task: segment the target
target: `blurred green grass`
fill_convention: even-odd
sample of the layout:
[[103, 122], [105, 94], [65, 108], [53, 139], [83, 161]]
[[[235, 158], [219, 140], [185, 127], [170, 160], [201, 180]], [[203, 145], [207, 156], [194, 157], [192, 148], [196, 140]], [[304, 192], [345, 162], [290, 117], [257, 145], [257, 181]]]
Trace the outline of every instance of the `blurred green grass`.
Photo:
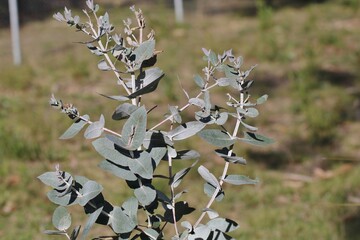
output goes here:
[[[360, 45], [359, 12], [354, 9], [357, 5], [351, 2], [329, 1], [322, 4], [309, 4], [299, 8], [286, 7], [275, 9], [259, 3], [257, 15], [251, 16], [236, 12], [202, 16], [195, 13], [189, 13], [184, 24], [176, 24], [171, 10], [161, 5], [156, 8], [148, 4], [141, 5], [148, 21], [148, 25], [156, 31], [157, 48], [165, 51], [159, 56], [158, 65], [166, 74], [159, 87], [159, 92], [150, 96], [154, 104], [167, 105], [168, 101], [180, 105], [186, 101], [182, 92], [178, 92], [180, 82], [193, 95], [193, 75], [200, 72], [203, 65], [201, 47], [221, 52], [230, 48], [245, 58], [245, 67], [260, 64], [252, 74], [255, 81], [255, 94], [260, 95], [266, 93], [270, 95], [269, 102], [260, 109], [262, 113], [255, 123], [259, 126], [261, 131], [275, 138], [277, 142], [271, 148], [260, 149], [243, 146], [235, 151], [247, 158], [249, 165], [232, 171], [260, 179], [262, 183], [255, 187], [227, 188], [226, 203], [213, 206], [240, 223], [242, 228], [233, 235], [237, 239], [355, 239], [360, 235], [360, 214], [358, 205], [341, 206], [360, 195], [359, 143], [360, 95]], [[114, 205], [130, 194], [120, 180], [116, 180], [120, 187], [114, 189], [114, 177], [95, 168], [101, 158], [81, 136], [66, 142], [57, 139], [71, 123], [65, 116], [54, 111], [47, 104], [49, 96], [54, 93], [65, 101], [74, 103], [82, 113], [88, 113], [94, 120], [102, 113], [109, 117], [117, 104], [101, 97], [97, 93], [116, 94], [116, 81], [111, 73], [102, 73], [95, 68], [98, 60], [83, 47], [75, 42], [84, 40], [82, 35], [51, 19], [40, 22], [32, 22], [23, 26], [21, 30], [24, 63], [19, 67], [12, 66], [9, 30], [0, 29], [0, 192], [0, 227], [0, 239], [53, 239], [42, 234], [43, 230], [51, 228], [51, 216], [54, 206], [45, 198], [47, 189], [35, 177], [46, 171], [51, 171], [56, 162], [60, 162], [62, 168], [76, 175], [84, 175], [97, 180], [105, 186], [105, 195]], [[206, 201], [206, 197], [193, 196], [191, 192], [202, 192], [202, 183], [194, 170], [184, 182], [183, 186], [191, 185], [186, 200], [200, 208]], [[209, 161], [213, 157], [208, 146], [199, 146], [204, 156], [201, 163], [220, 170], [223, 162], [217, 160]], [[127, 8], [117, 9], [109, 9], [112, 23], [121, 26], [123, 18], [132, 16]], [[289, 178], [288, 172], [311, 177], [311, 182]], [[167, 110], [165, 106], [157, 109], [156, 113], [149, 117], [155, 121]], [[108, 120], [107, 127], [119, 131], [118, 123]], [[183, 147], [198, 145], [196, 140], [184, 143]], [[102, 234], [101, 229], [96, 227], [94, 236]], [[84, 223], [84, 217], [74, 216], [77, 221]], [[73, 209], [81, 216], [82, 209]]]

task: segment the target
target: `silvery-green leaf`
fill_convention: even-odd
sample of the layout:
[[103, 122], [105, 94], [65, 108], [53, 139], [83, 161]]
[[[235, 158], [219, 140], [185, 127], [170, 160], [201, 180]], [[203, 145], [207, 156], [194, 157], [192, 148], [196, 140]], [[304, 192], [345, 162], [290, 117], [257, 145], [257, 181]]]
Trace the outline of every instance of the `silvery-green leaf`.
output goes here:
[[92, 123], [92, 124], [89, 125], [84, 134], [84, 137], [87, 139], [91, 139], [99, 137], [102, 134], [105, 122], [104, 116], [102, 114], [100, 117], [100, 120]]
[[83, 176], [75, 176], [75, 181], [81, 185], [83, 186], [86, 182], [91, 181], [89, 179]]
[[227, 175], [223, 180], [224, 182], [229, 183], [235, 185], [255, 184], [258, 184], [259, 182], [258, 180], [254, 180], [242, 175]]
[[197, 162], [197, 161], [194, 163], [190, 166], [191, 167], [185, 168], [176, 173], [173, 177], [171, 181], [171, 186], [174, 188], [178, 187], [181, 182], [181, 181], [183, 178]]
[[216, 187], [220, 187], [220, 185], [216, 177], [211, 173], [210, 173], [208, 169], [202, 165], [200, 167], [199, 165], [198, 171], [202, 178], [207, 182]]
[[54, 14], [53, 13], [53, 18], [54, 18], [58, 21], [62, 22], [66, 22], [67, 21], [63, 15], [59, 12], [58, 12]]
[[164, 73], [161, 69], [157, 67], [152, 67], [154, 68], [147, 69], [139, 74], [136, 80], [136, 88], [137, 90], [141, 88], [141, 86], [144, 87], [148, 85], [162, 77], [164, 74]]
[[[59, 191], [65, 192], [69, 192], [66, 190], [71, 187], [73, 181], [73, 177], [69, 173], [65, 172], [59, 172], [55, 171], [53, 172], [48, 172], [41, 174], [43, 175], [38, 176], [38, 179], [42, 181], [43, 183], [56, 189]], [[61, 175], [61, 176], [59, 175], [60, 173]]]
[[100, 215], [102, 211], [103, 207], [102, 207], [90, 214], [90, 216], [88, 218], [83, 231], [82, 235], [81, 240], [85, 240], [91, 228], [94, 224]]
[[135, 57], [134, 63], [135, 61], [135, 65], [134, 69], [131, 69], [134, 71], [140, 68], [142, 62], [152, 57], [154, 53], [155, 45], [155, 40], [147, 40], [139, 45], [132, 53]]
[[216, 66], [218, 62], [218, 60], [216, 54], [212, 51], [210, 51], [209, 58], [210, 61], [213, 66]]
[[93, 11], [96, 12], [99, 10], [99, 5], [97, 4], [96, 3]]
[[211, 229], [208, 226], [204, 225], [200, 225], [193, 229], [193, 233], [188, 236], [188, 240], [208, 239], [210, 238], [208, 238], [211, 233]]
[[104, 53], [100, 50], [101, 49], [95, 46], [90, 43], [88, 43], [87, 46], [88, 48], [91, 52], [92, 53], [98, 56], [102, 56]]
[[193, 159], [197, 159], [201, 156], [200, 155], [197, 151], [193, 150], [183, 150], [181, 151], [177, 151], [177, 153], [176, 157], [172, 158], [175, 159], [186, 160]]
[[188, 122], [183, 124], [168, 132], [168, 135], [170, 139], [175, 140], [182, 140], [190, 137], [194, 135], [203, 129], [206, 125], [206, 124], [196, 121], [191, 121], [193, 122]]
[[171, 146], [167, 146], [167, 157], [170, 158], [175, 158], [177, 156], [177, 152], [175, 148]]
[[220, 78], [215, 81], [217, 82], [219, 86], [228, 86], [232, 84], [235, 84], [233, 83], [237, 81], [236, 80], [231, 78], [223, 77], [224, 78]]
[[230, 156], [228, 156], [228, 150], [220, 149], [222, 150], [215, 150], [216, 154], [224, 159], [225, 161], [237, 164], [241, 164], [246, 165], [246, 161], [245, 159], [241, 157], [237, 157], [234, 153]]
[[115, 147], [113, 142], [107, 138], [98, 138], [92, 142], [92, 144], [97, 152], [102, 156], [107, 159], [113, 161], [113, 162], [122, 166], [128, 166], [128, 162], [129, 158], [120, 153]]
[[103, 188], [101, 185], [94, 181], [87, 181], [89, 182], [85, 183], [83, 187], [80, 192], [81, 192], [81, 196], [78, 197], [79, 201], [79, 203], [81, 206], [85, 206], [88, 202], [102, 192]]
[[156, 67], [154, 67], [146, 70], [140, 73], [136, 81], [136, 91], [127, 97], [131, 99], [136, 97], [142, 95], [152, 92], [157, 88], [159, 81], [163, 78], [164, 74], [162, 70]]
[[230, 232], [236, 230], [239, 226], [237, 223], [229, 219], [221, 218], [217, 218], [210, 220], [206, 225], [213, 230], [218, 230], [222, 232]]
[[142, 232], [150, 238], [148, 239], [154, 240], [158, 239], [159, 233], [153, 229], [149, 228], [147, 228]]
[[129, 216], [129, 217], [133, 222], [137, 224], [138, 220], [137, 220], [138, 202], [138, 201], [135, 197], [131, 197], [125, 201], [122, 205], [123, 210], [126, 215]]
[[136, 110], [138, 109], [138, 107], [132, 104], [128, 103], [124, 103], [120, 105], [119, 105], [115, 110], [112, 116], [112, 119], [115, 120], [120, 120], [129, 118], [132, 113]]
[[203, 209], [202, 211], [207, 213], [208, 217], [211, 219], [217, 218], [219, 216], [218, 212], [215, 211], [215, 210], [208, 208]]
[[251, 108], [247, 108], [246, 111], [246, 116], [253, 118], [257, 117], [259, 114], [258, 110], [255, 108], [249, 107]]
[[[215, 192], [217, 188], [216, 187], [212, 185], [207, 182], [204, 185], [204, 192], [207, 196], [212, 197]], [[217, 201], [221, 201], [224, 197], [225, 195], [222, 189], [220, 189], [220, 192], [219, 190], [215, 199]]]
[[132, 231], [136, 226], [136, 222], [135, 224], [124, 212], [120, 207], [115, 206], [113, 210], [110, 214], [110, 223], [113, 230], [117, 233], [128, 233]]
[[64, 231], [68, 229], [71, 225], [71, 218], [70, 214], [65, 207], [61, 206], [60, 206], [56, 208], [53, 214], [52, 219], [53, 226], [57, 229], [61, 231]]
[[247, 124], [242, 121], [241, 120], [241, 124], [248, 130], [253, 132], [258, 130], [258, 128]]
[[271, 139], [267, 137], [263, 136], [262, 135], [250, 132], [244, 132], [244, 138], [239, 138], [239, 140], [253, 145], [262, 146], [268, 145], [274, 143], [274, 140]]
[[213, 231], [214, 236], [216, 236], [216, 240], [236, 240], [236, 239], [230, 236], [223, 232], [220, 232], [222, 231], [216, 229], [216, 230]]
[[226, 122], [228, 118], [228, 113], [224, 112], [223, 112], [219, 114], [219, 116], [215, 121], [216, 124], [219, 125], [224, 125]]
[[238, 107], [237, 110], [238, 113], [241, 114], [246, 115], [247, 113], [246, 109], [242, 107]]
[[255, 103], [247, 102], [242, 105], [245, 107], [252, 107], [258, 105]]
[[155, 40], [147, 40], [142, 43], [133, 51], [133, 55], [135, 55], [135, 61], [140, 62], [144, 61], [144, 60], [148, 59], [153, 56], [153, 54], [155, 47]]
[[147, 133], [146, 131], [145, 137], [143, 143], [144, 148], [148, 149], [154, 147], [163, 147], [172, 146], [173, 144], [168, 137], [163, 134], [162, 132], [158, 131], [148, 131]]
[[60, 187], [58, 186], [62, 184], [62, 180], [61, 182], [58, 177], [58, 173], [56, 172], [47, 172], [37, 177], [42, 182], [47, 185], [53, 187], [51, 188], [55, 188]]
[[197, 106], [201, 108], [204, 108], [205, 106], [205, 101], [203, 99], [197, 98], [190, 98], [188, 102], [190, 102], [188, 103], [196, 106]]
[[195, 112], [195, 119], [198, 121], [208, 125], [216, 123], [215, 122], [215, 118], [210, 115], [210, 111], [197, 111], [199, 112]]
[[232, 87], [235, 83], [236, 85], [236, 80], [235, 79], [239, 78], [239, 74], [237, 70], [233, 67], [229, 65], [223, 64], [221, 65], [220, 66], [221, 70], [223, 70], [226, 77], [226, 78], [230, 78], [235, 80], [235, 81], [231, 81], [230, 84]]
[[266, 94], [262, 96], [256, 100], [256, 102], [258, 105], [262, 104], [266, 102], [268, 98], [268, 94], [267, 96]]
[[141, 146], [145, 137], [146, 131], [146, 126], [147, 114], [144, 106], [142, 106], [132, 113], [129, 118], [125, 123], [123, 127], [121, 135], [122, 135], [122, 141], [123, 145], [120, 147], [122, 147], [129, 150], [135, 150]]
[[155, 162], [155, 166], [159, 166], [157, 165], [161, 162], [159, 161], [162, 160], [166, 154], [167, 149], [164, 147], [156, 147], [152, 148], [150, 152], [149, 152], [151, 157], [154, 161]]
[[98, 68], [103, 71], [108, 71], [113, 69], [107, 64], [107, 62], [103, 59], [99, 61], [98, 64]]
[[68, 194], [61, 196], [59, 196], [59, 194], [56, 190], [52, 190], [47, 193], [47, 195], [48, 199], [52, 202], [58, 205], [63, 206], [69, 206], [77, 203], [78, 201], [76, 195], [75, 196], [73, 192], [66, 193]]
[[231, 138], [227, 133], [217, 129], [207, 129], [200, 131], [198, 134], [200, 137], [209, 143], [216, 146], [221, 147], [227, 147], [235, 143], [235, 139]]
[[134, 181], [137, 180], [137, 177], [132, 173], [128, 167], [123, 167], [125, 166], [118, 165], [113, 162], [107, 160], [103, 160], [105, 161], [100, 162], [99, 167], [104, 170], [109, 172], [122, 179], [130, 181]]
[[197, 74], [197, 75], [194, 76], [194, 80], [197, 85], [201, 88], [203, 88], [205, 84], [205, 83], [201, 76]]
[[170, 106], [169, 104], [169, 110], [173, 120], [177, 123], [181, 123], [182, 121], [182, 119], [179, 113], [178, 107], [176, 106]]
[[154, 201], [156, 197], [156, 190], [154, 190], [154, 189], [144, 185], [143, 185], [136, 189], [135, 189], [134, 193], [136, 197], [141, 204], [143, 206], [147, 206], [151, 204]]
[[143, 178], [146, 179], [152, 179], [153, 174], [153, 170], [152, 161], [151, 157], [149, 153], [144, 151], [145, 152], [141, 152], [138, 158], [133, 158], [132, 160], [128, 162], [130, 170], [135, 174], [137, 174]]
[[208, 112], [211, 108], [212, 106], [210, 99], [210, 95], [209, 91], [204, 91], [204, 96], [205, 108]]
[[[82, 128], [88, 123], [85, 121], [80, 119], [79, 121], [72, 124], [59, 138], [60, 139], [69, 139], [73, 137], [79, 132], [83, 129]], [[89, 120], [89, 116], [87, 115], [82, 116], [85, 120]]]
[[87, 7], [91, 10], [93, 10], [94, 7], [93, 0], [87, 0], [86, 3]]
[[182, 221], [184, 222], [181, 222], [181, 226], [184, 227], [184, 228], [189, 230], [190, 232], [192, 230], [192, 226], [190, 222], [186, 221]]
[[209, 56], [210, 52], [211, 51], [204, 48], [202, 48], [202, 50], [205, 56]]

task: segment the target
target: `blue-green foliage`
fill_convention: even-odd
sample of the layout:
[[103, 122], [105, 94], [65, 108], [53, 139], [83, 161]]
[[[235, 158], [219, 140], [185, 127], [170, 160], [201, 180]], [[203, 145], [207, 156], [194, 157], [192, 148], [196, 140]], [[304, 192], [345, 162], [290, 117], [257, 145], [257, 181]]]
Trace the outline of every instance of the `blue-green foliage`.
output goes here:
[[[146, 118], [153, 109], [147, 101], [144, 105], [146, 95], [155, 91], [164, 74], [162, 70], [154, 66], [158, 56], [155, 45], [154, 32], [150, 31], [145, 36], [145, 20], [140, 9], [130, 8], [135, 15], [136, 25], [129, 19], [124, 21], [126, 36], [116, 34], [114, 26], [110, 22], [109, 14], [98, 15], [99, 6], [94, 4], [92, 0], [86, 0], [88, 9], [84, 10], [86, 19], [83, 23], [79, 16], [72, 16], [71, 10], [65, 8], [64, 14], [58, 13], [54, 14], [55, 19], [85, 33], [90, 39], [84, 43], [91, 53], [100, 58], [98, 68], [103, 71], [113, 71], [118, 84], [124, 90], [122, 95], [113, 96], [101, 95], [121, 103], [112, 114], [112, 120], [118, 120], [122, 126], [121, 132], [113, 131], [105, 127], [105, 117], [101, 114], [99, 120], [92, 122], [88, 115], [81, 115], [73, 104], [66, 104], [52, 96], [49, 105], [60, 110], [72, 119], [73, 123], [59, 139], [70, 139], [84, 129], [84, 138], [91, 139], [95, 150], [104, 158], [99, 164], [100, 168], [125, 181], [135, 194], [120, 206], [107, 202], [102, 193], [103, 187], [95, 181], [63, 171], [57, 166], [56, 171], [45, 173], [38, 177], [43, 183], [53, 188], [48, 194], [49, 200], [58, 205], [53, 216], [53, 224], [56, 229], [44, 232], [53, 235], [64, 235], [71, 239], [85, 239], [94, 223], [109, 226], [113, 232], [112, 239], [171, 239], [164, 234], [164, 228], [174, 226], [172, 239], [232, 239], [227, 233], [239, 227], [234, 221], [224, 218], [210, 208], [213, 202], [222, 200], [224, 196], [223, 183], [236, 185], [255, 184], [259, 181], [240, 175], [228, 175], [227, 170], [230, 164], [246, 165], [246, 160], [233, 152], [235, 144], [243, 142], [254, 145], [266, 145], [272, 143], [271, 139], [256, 133], [257, 128], [247, 123], [247, 118], [256, 118], [259, 113], [256, 107], [267, 100], [267, 94], [252, 102], [249, 93], [254, 81], [247, 78], [255, 66], [246, 71], [242, 70], [243, 57], [235, 57], [230, 49], [219, 55], [210, 50], [203, 49], [205, 65], [202, 76], [195, 75], [194, 80], [199, 90], [196, 96], [190, 97], [184, 89], [189, 102], [182, 107], [169, 106], [169, 113], [152, 128]], [[183, 179], [202, 157], [196, 150], [178, 150], [173, 142], [187, 139], [197, 134], [210, 145], [223, 148], [214, 150], [216, 156], [224, 159], [224, 168], [221, 176], [216, 176], [202, 164], [197, 171], [205, 181], [204, 191], [210, 198], [201, 215], [195, 223], [190, 223], [182, 218], [196, 210], [185, 201], [179, 201], [185, 191], [175, 191]], [[71, 225], [71, 216], [66, 207], [75, 204], [82, 206], [88, 216], [88, 220], [81, 235], [79, 226], [68, 232]], [[212, 89], [216, 87], [228, 88], [227, 101], [216, 103], [211, 100]], [[152, 182], [155, 177], [168, 182], [169, 188], [168, 192], [160, 192]], [[179, 160], [193, 160], [189, 166], [177, 172], [173, 172], [173, 165]], [[194, 105], [193, 120], [182, 123], [181, 113]], [[167, 164], [169, 171], [162, 174], [153, 174], [160, 164]], [[210, 219], [207, 223], [203, 223], [206, 213]], [[183, 228], [181, 232], [178, 225], [179, 220]], [[235, 121], [228, 121], [231, 117]]]

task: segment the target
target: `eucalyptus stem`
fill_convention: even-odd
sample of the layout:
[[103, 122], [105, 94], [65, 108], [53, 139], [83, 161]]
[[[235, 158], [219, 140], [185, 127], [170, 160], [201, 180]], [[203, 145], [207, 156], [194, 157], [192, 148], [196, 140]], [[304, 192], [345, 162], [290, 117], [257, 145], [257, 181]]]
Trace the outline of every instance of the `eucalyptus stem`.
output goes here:
[[[103, 129], [104, 131], [117, 136], [120, 137], [121, 137], [121, 134], [118, 133], [110, 129], [103, 127]], [[88, 120], [81, 116], [76, 116], [81, 119], [81, 120], [87, 122], [90, 126], [93, 122], [89, 120]]]
[[[131, 76], [132, 92], [132, 93], [136, 92], [136, 82], [135, 73], [133, 72], [132, 71]], [[134, 106], [135, 106], [137, 105], [136, 98], [132, 98], [131, 101]]]
[[[230, 164], [229, 162], [225, 162], [224, 168], [222, 174], [220, 178], [219, 185], [215, 190], [208, 203], [207, 203], [205, 208], [210, 208], [214, 201], [215, 201], [216, 197], [221, 189], [221, 188], [224, 183], [224, 178], [226, 177], [228, 169]], [[234, 138], [236, 137], [240, 127], [241, 122], [241, 118], [238, 116], [232, 135], [233, 139]], [[202, 220], [206, 214], [206, 212], [202, 212], [202, 213], [194, 225], [194, 228], [199, 225]], [[243, 108], [244, 100], [244, 94], [242, 93], [240, 93], [240, 107]], [[228, 154], [226, 155], [231, 156], [233, 152], [233, 148], [234, 144], [232, 144], [229, 148]]]
[[71, 239], [67, 232], [65, 232], [65, 236], [68, 237], [66, 238], [70, 240]]
[[170, 183], [169, 181], [171, 193], [171, 197], [172, 215], [174, 223], [174, 227], [176, 236], [180, 236], [179, 235], [177, 224], [176, 216], [175, 201], [174, 199], [175, 195], [174, 188], [172, 184], [171, 183], [173, 177], [172, 168], [172, 157], [168, 154], [169, 175]]

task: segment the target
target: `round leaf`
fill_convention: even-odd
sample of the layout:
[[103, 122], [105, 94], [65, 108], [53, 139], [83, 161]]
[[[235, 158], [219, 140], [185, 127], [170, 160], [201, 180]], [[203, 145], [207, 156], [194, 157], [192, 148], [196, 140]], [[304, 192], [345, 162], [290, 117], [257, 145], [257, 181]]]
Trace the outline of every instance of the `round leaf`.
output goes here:
[[205, 129], [198, 133], [199, 136], [206, 141], [211, 144], [220, 147], [227, 147], [235, 143], [235, 139], [232, 139], [226, 132], [216, 129]]
[[116, 233], [128, 233], [132, 231], [136, 226], [136, 222], [135, 224], [124, 212], [120, 207], [115, 206], [113, 211], [110, 214], [110, 222], [113, 229]]
[[61, 231], [64, 231], [68, 229], [71, 225], [71, 218], [70, 214], [65, 207], [61, 206], [60, 206], [55, 209], [55, 210], [52, 217], [52, 222], [55, 228]]
[[81, 194], [82, 194], [79, 198], [79, 203], [81, 206], [85, 206], [88, 202], [102, 192], [103, 188], [101, 185], [94, 181], [90, 181], [86, 182], [81, 190]]
[[147, 186], [142, 185], [142, 186], [136, 189], [135, 189], [134, 193], [136, 197], [141, 204], [141, 205], [146, 206], [150, 205], [155, 199], [156, 197], [156, 190]]

